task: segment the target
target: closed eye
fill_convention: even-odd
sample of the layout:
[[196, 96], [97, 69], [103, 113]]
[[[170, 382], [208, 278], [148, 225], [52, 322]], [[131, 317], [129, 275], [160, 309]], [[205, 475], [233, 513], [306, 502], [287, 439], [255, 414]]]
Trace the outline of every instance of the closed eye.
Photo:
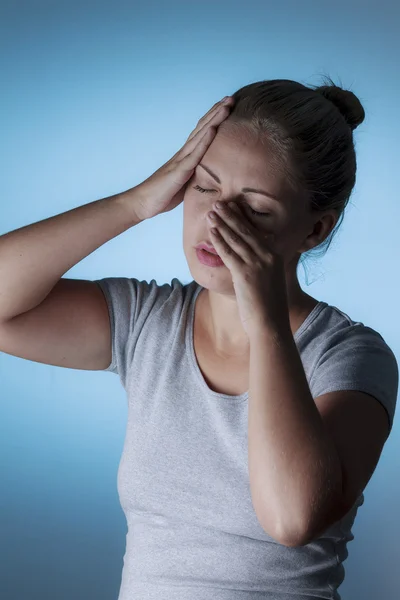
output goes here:
[[[249, 205], [247, 205], [250, 211], [253, 215], [262, 217], [267, 216], [270, 214], [256, 211], [252, 209]], [[193, 187], [193, 188], [201, 193], [210, 193], [214, 191], [216, 190], [214, 190], [206, 189], [201, 187], [198, 185], [194, 186]]]

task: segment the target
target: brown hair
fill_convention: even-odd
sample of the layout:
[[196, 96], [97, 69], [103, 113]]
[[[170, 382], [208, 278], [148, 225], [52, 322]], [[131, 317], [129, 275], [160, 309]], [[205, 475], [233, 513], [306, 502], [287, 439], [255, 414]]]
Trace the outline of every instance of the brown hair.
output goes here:
[[[311, 210], [322, 211], [335, 209], [339, 214], [338, 221], [329, 235], [318, 247], [318, 257], [326, 253], [336, 232], [343, 221], [344, 212], [355, 184], [356, 174], [356, 160], [353, 131], [365, 119], [365, 112], [357, 96], [352, 92], [335, 85], [330, 77], [325, 76], [324, 85], [308, 87], [298, 82], [284, 79], [268, 80], [252, 83], [241, 88], [232, 95], [235, 102], [227, 121], [236, 122], [252, 130], [262, 139], [263, 135], [272, 151], [274, 159], [274, 168], [283, 174], [294, 193], [304, 195], [309, 199]], [[300, 258], [299, 264], [304, 264], [304, 253]], [[316, 247], [306, 253], [315, 252]]]

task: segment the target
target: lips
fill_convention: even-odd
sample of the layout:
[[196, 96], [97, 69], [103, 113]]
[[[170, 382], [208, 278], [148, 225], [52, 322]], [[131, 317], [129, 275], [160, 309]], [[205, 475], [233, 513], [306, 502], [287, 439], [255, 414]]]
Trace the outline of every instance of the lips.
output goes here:
[[212, 245], [208, 245], [207, 243], [201, 243], [196, 246], [196, 249], [203, 249], [213, 254], [218, 255], [217, 251], [215, 249]]

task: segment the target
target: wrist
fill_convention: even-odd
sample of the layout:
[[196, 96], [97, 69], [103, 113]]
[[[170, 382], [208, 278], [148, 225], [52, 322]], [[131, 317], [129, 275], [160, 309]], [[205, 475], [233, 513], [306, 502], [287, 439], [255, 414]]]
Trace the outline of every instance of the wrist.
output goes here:
[[250, 342], [255, 342], [261, 340], [268, 340], [279, 343], [280, 338], [281, 339], [294, 337], [290, 325], [290, 321], [288, 317], [281, 316], [281, 317], [274, 319], [271, 318], [267, 319], [265, 318], [259, 322], [258, 326], [249, 333]]
[[137, 186], [136, 186], [118, 194], [117, 193], [116, 199], [117, 203], [126, 211], [128, 215], [132, 217], [133, 223], [131, 224], [135, 225], [145, 220], [147, 218], [143, 214], [143, 199]]

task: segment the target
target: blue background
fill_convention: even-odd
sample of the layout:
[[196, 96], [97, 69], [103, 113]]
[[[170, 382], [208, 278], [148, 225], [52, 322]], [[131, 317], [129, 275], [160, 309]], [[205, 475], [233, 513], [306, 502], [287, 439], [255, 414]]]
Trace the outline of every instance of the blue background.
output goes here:
[[[0, 7], [1, 81], [1, 234], [138, 185], [177, 152], [202, 116], [218, 99], [253, 81], [278, 78], [294, 79], [306, 84], [320, 84], [323, 72], [358, 95], [367, 113], [366, 120], [355, 132], [358, 166], [357, 182], [340, 232], [325, 258], [308, 264], [309, 286], [300, 267], [299, 276], [303, 289], [379, 331], [396, 354], [400, 356], [397, 285], [400, 213], [397, 187], [400, 128], [398, 114], [399, 5], [392, 1], [274, 2], [247, 0], [243, 2], [84, 2], [2, 2]], [[36, 363], [0, 353], [0, 597], [9, 600], [111, 600], [118, 597], [125, 543], [125, 519], [117, 497], [116, 474], [123, 445], [127, 413], [125, 393], [117, 377], [108, 373], [71, 370]], [[349, 543], [345, 581], [339, 589], [343, 600], [396, 600], [399, 588], [400, 424], [398, 417], [367, 491], [353, 529], [355, 540]], [[182, 204], [173, 211], [144, 222], [107, 243], [71, 269], [63, 276], [91, 280], [109, 276], [124, 276], [168, 282], [175, 276], [184, 281], [192, 280], [182, 248]]]

